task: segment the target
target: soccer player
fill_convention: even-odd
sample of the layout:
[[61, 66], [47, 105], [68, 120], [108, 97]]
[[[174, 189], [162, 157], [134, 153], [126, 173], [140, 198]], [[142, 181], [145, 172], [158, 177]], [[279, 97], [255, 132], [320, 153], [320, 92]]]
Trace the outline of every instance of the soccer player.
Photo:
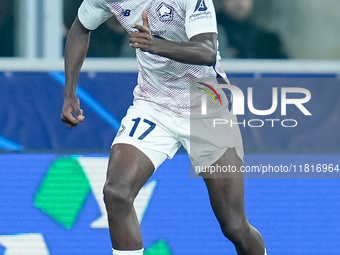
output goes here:
[[[226, 77], [219, 63], [219, 55], [217, 49], [217, 36], [215, 12], [212, 0], [84, 0], [68, 36], [65, 53], [65, 65], [66, 81], [64, 93], [64, 103], [60, 119], [69, 127], [75, 127], [84, 120], [83, 112], [80, 108], [79, 101], [76, 95], [76, 85], [78, 76], [87, 51], [91, 31], [113, 15], [129, 33], [131, 45], [136, 51], [139, 69], [138, 83], [134, 91], [134, 101], [123, 120], [112, 145], [107, 173], [107, 180], [104, 187], [104, 199], [108, 215], [110, 233], [114, 255], [143, 255], [143, 244], [139, 225], [133, 205], [133, 201], [141, 188], [160, 165], [168, 158], [172, 158], [181, 145], [188, 151], [192, 166], [226, 166], [230, 165], [240, 169], [243, 163], [243, 153], [242, 140], [238, 126], [221, 126], [212, 128], [212, 117], [237, 120], [228, 109], [228, 100], [222, 90], [214, 90], [220, 103], [219, 108], [211, 100], [207, 100], [209, 115], [202, 115], [201, 110], [202, 90], [210, 86], [204, 81], [215, 80], [219, 77]], [[242, 173], [237, 173], [236, 177], [228, 174], [221, 179], [217, 173], [208, 174], [201, 172], [208, 190], [212, 207], [223, 233], [235, 246], [237, 253], [241, 255], [262, 255], [266, 253], [261, 235], [247, 220], [244, 207], [244, 182]]]

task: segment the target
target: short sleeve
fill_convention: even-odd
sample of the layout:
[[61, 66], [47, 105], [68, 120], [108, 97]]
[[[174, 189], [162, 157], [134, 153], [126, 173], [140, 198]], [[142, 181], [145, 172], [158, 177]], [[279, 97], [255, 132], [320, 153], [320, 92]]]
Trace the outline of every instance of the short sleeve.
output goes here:
[[185, 11], [186, 13], [186, 20], [185, 25], [186, 31], [188, 38], [190, 38], [198, 34], [205, 33], [217, 33], [217, 28], [216, 15], [214, 5], [212, 0], [178, 0], [178, 2]]
[[83, 26], [90, 30], [93, 30], [103, 23], [112, 16], [113, 16], [113, 14], [106, 5], [104, 0], [84, 0], [78, 10], [78, 17]]

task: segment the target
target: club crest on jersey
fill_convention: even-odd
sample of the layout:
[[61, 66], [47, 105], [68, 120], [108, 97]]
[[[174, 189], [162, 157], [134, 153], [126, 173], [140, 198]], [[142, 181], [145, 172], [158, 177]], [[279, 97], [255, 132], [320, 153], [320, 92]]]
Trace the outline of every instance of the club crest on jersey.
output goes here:
[[198, 0], [195, 8], [194, 12], [199, 11], [206, 11], [207, 9], [207, 7], [204, 1], [205, 0]]
[[174, 8], [171, 6], [162, 2], [156, 9], [156, 11], [160, 21], [164, 22], [168, 21], [172, 21], [173, 19], [174, 12]]
[[116, 135], [116, 137], [119, 137], [123, 132], [126, 128], [123, 124], [122, 124]]

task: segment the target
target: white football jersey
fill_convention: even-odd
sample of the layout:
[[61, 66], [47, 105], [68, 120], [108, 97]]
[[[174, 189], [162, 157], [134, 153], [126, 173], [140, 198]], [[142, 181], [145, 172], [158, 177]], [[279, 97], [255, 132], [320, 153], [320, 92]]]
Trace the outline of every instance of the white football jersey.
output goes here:
[[[130, 25], [137, 24], [142, 25], [142, 11], [146, 9], [151, 31], [153, 35], [158, 38], [176, 42], [187, 42], [192, 37], [198, 34], [205, 33], [217, 33], [217, 29], [215, 11], [212, 0], [98, 0], [84, 0], [78, 11], [78, 16], [81, 23], [87, 28], [91, 30], [95, 29], [113, 15], [115, 15], [117, 19], [126, 30], [128, 32], [136, 31]], [[206, 93], [202, 89], [210, 90], [209, 88], [199, 83], [214, 80], [220, 76], [226, 78], [225, 74], [222, 69], [219, 62], [221, 56], [217, 55], [216, 65], [212, 66], [194, 65], [181, 63], [168, 58], [142, 51], [137, 48], [136, 53], [139, 68], [138, 79], [138, 83], [134, 91], [134, 100], [143, 100], [152, 103], [155, 108], [161, 111], [172, 115], [176, 117], [193, 118], [205, 117], [201, 115], [201, 101], [202, 93]], [[225, 109], [229, 102], [221, 89], [216, 90], [222, 101], [216, 100], [218, 104], [214, 103], [213, 99], [208, 96], [207, 105], [208, 112], [210, 117]]]

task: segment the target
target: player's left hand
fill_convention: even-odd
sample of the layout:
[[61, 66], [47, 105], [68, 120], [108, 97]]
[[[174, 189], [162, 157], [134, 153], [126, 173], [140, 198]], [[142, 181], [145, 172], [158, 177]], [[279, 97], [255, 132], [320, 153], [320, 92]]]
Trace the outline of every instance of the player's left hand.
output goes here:
[[129, 33], [130, 39], [130, 46], [134, 48], [138, 48], [142, 50], [142, 51], [146, 51], [151, 53], [155, 53], [156, 46], [155, 41], [155, 39], [152, 34], [150, 28], [147, 15], [147, 11], [145, 9], [142, 13], [142, 15], [143, 25], [132, 25], [133, 28], [138, 29], [138, 32], [131, 32]]

